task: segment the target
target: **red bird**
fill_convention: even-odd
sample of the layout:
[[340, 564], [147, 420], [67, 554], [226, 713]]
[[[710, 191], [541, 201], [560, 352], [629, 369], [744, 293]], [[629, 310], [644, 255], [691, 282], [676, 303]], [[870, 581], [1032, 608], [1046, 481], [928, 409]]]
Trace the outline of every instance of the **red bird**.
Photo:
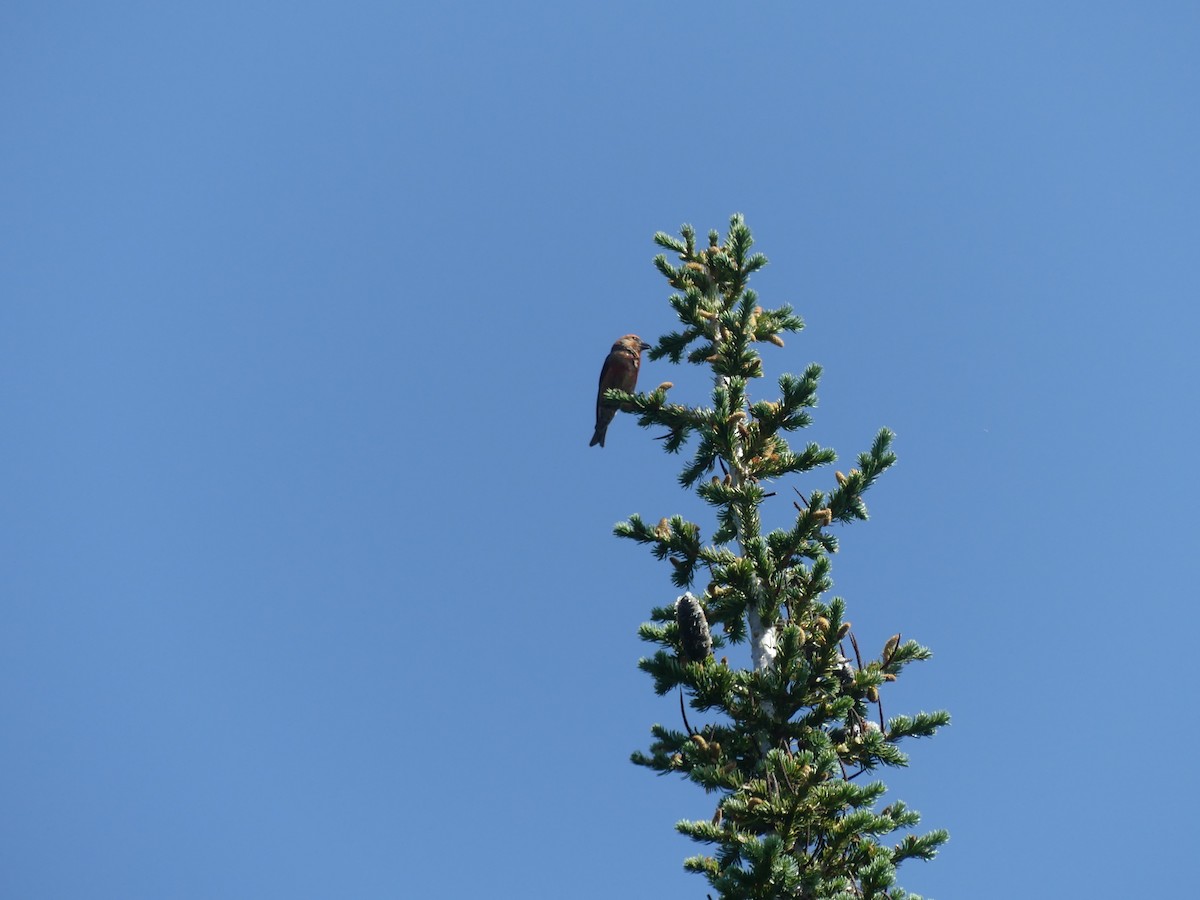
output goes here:
[[630, 334], [622, 337], [615, 342], [603, 365], [600, 375], [596, 409], [596, 427], [589, 446], [599, 445], [603, 448], [607, 429], [619, 407], [604, 402], [603, 395], [606, 389], [617, 389], [632, 393], [635, 389], [640, 365], [641, 353], [645, 350], [650, 349], [651, 345], [641, 340], [637, 335]]

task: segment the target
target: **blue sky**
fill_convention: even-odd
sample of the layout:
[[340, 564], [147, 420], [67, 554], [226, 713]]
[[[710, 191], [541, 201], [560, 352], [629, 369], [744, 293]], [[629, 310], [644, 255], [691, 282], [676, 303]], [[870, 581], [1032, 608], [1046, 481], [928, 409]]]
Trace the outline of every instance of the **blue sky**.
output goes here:
[[[888, 713], [949, 708], [955, 723], [884, 781], [952, 840], [934, 864], [907, 863], [900, 883], [927, 896], [1152, 896], [1181, 884], [1194, 835], [1196, 727], [1187, 704], [1197, 629], [1195, 351], [1200, 291], [1200, 12], [1194, 4], [661, 4], [111, 3], [8, 3], [0, 14], [0, 415], [0, 536], [0, 895], [17, 898], [703, 897], [705, 883], [679, 866], [696, 849], [672, 830], [676, 819], [710, 815], [712, 798], [628, 764], [653, 722], [678, 723], [677, 707], [636, 670], [636, 626], [673, 595], [666, 567], [610, 533], [626, 515], [704, 514], [673, 480], [680, 464], [622, 415], [603, 450], [588, 448], [598, 367], [614, 338], [631, 330], [651, 340], [674, 327], [650, 237], [689, 221], [703, 233], [742, 211], [771, 263], [755, 281], [764, 305], [794, 304], [809, 327], [766, 358], [767, 380], [819, 361], [826, 369], [811, 438], [852, 459], [884, 424], [896, 430], [899, 464], [870, 494], [871, 521], [845, 530], [833, 575], [865, 650], [899, 631], [936, 651], [884, 696]], [[674, 380], [677, 400], [704, 402], [702, 373], [646, 363], [643, 386]], [[827, 486], [829, 471], [794, 486]]]

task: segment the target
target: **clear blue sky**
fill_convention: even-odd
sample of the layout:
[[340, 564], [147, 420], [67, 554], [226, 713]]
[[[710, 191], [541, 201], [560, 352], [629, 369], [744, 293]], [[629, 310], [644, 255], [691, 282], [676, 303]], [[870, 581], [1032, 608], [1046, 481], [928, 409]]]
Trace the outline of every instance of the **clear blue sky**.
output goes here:
[[[703, 897], [705, 883], [679, 866], [694, 850], [672, 823], [711, 813], [711, 797], [628, 764], [653, 722], [678, 723], [677, 707], [636, 670], [636, 626], [673, 595], [666, 567], [609, 533], [619, 518], [697, 512], [658, 443], [620, 416], [603, 450], [588, 448], [598, 367], [614, 338], [632, 330], [652, 340], [674, 326], [650, 237], [688, 221], [704, 232], [743, 211], [771, 263], [756, 282], [765, 304], [794, 303], [809, 329], [767, 356], [768, 380], [817, 360], [827, 370], [811, 437], [852, 459], [884, 424], [896, 430], [900, 463], [870, 495], [872, 521], [846, 529], [833, 577], [868, 650], [899, 630], [936, 651], [886, 695], [888, 713], [948, 707], [955, 724], [933, 741], [912, 744], [913, 767], [883, 780], [952, 839], [936, 862], [902, 868], [902, 884], [932, 897], [1115, 897], [1177, 894], [1194, 849], [1197, 727], [1190, 706], [1197, 638], [1196, 332], [1200, 329], [1200, 7], [1193, 3], [652, 4], [134, 3], [7, 2], [0, 14], [0, 537], [0, 896], [22, 900], [97, 898]], [[642, 384], [673, 380], [681, 401], [706, 397], [699, 375], [647, 363]]]

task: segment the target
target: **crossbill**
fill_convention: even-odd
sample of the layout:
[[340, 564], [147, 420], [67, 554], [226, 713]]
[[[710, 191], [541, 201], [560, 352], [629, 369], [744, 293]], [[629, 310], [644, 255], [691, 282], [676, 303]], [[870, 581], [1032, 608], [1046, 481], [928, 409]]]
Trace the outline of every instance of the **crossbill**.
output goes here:
[[596, 407], [596, 426], [589, 446], [599, 445], [603, 448], [607, 429], [619, 407], [604, 402], [603, 397], [605, 391], [612, 388], [632, 393], [636, 387], [642, 351], [649, 349], [651, 345], [641, 340], [637, 335], [628, 334], [615, 341], [603, 365], [600, 375]]

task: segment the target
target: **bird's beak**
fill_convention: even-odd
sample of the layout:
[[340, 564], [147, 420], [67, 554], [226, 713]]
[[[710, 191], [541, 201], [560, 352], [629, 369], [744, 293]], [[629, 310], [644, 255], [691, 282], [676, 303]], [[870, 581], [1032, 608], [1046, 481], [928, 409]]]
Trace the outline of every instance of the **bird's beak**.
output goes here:
[[640, 350], [643, 351], [651, 349], [652, 345], [644, 341], [640, 341]]

